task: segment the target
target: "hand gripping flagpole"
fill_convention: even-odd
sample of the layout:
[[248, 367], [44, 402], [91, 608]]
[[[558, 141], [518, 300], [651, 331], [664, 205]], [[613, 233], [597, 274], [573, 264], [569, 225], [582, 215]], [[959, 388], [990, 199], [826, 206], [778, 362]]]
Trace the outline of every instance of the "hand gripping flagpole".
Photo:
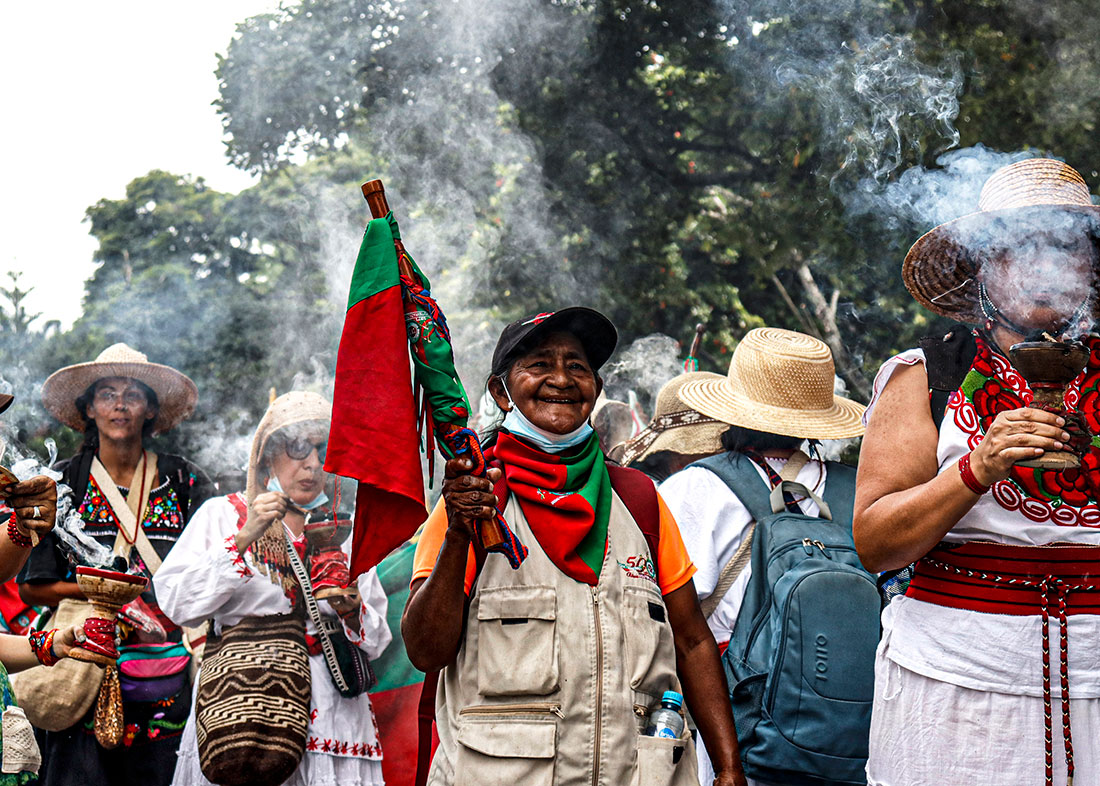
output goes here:
[[[428, 374], [432, 359], [428, 357], [426, 344], [438, 337], [446, 348], [446, 362], [453, 367], [453, 357], [450, 351], [450, 336], [445, 317], [428, 290], [399, 237], [394, 240], [411, 351], [414, 359], [415, 374], [421, 409], [419, 420], [431, 464], [434, 438], [438, 439], [440, 452], [447, 458], [469, 456], [473, 464], [472, 475], [484, 477], [488, 468], [477, 434], [467, 426], [468, 405], [443, 408], [450, 422], [441, 421], [435, 414], [442, 410], [434, 406], [432, 377], [450, 389], [441, 399], [465, 399], [465, 393], [452, 367], [449, 374]], [[495, 520], [479, 521], [477, 527], [482, 546], [488, 551], [496, 551], [505, 554], [513, 568], [517, 568], [528, 552], [505, 523], [498, 508]], [[373, 219], [386, 218], [391, 213], [381, 180], [372, 180], [361, 186]]]

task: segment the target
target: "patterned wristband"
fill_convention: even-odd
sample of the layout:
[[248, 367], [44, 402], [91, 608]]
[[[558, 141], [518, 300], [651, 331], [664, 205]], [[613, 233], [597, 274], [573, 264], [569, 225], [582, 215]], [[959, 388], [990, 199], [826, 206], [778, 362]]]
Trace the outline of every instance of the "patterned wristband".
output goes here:
[[28, 635], [29, 642], [33, 653], [40, 663], [44, 666], [53, 666], [62, 659], [55, 654], [53, 646], [57, 630], [56, 628], [48, 631], [43, 631], [33, 632]]
[[10, 541], [16, 546], [20, 548], [28, 548], [32, 546], [32, 542], [29, 536], [22, 533], [18, 528], [16, 514], [12, 511], [7, 527], [7, 533]]
[[991, 486], [987, 486], [980, 483], [975, 477], [971, 468], [971, 454], [968, 453], [961, 457], [958, 462], [960, 477], [962, 481], [967, 488], [977, 495], [982, 496], [990, 490]]

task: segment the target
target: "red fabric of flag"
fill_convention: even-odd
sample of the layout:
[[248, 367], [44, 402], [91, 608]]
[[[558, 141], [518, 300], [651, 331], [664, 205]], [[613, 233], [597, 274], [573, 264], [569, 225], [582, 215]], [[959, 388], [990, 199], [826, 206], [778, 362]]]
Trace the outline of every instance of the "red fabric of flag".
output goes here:
[[353, 273], [345, 321], [337, 358], [332, 422], [324, 471], [358, 480], [350, 570], [353, 580], [411, 537], [427, 515], [417, 433], [417, 415], [412, 390], [409, 350], [393, 234], [386, 219], [375, 219], [368, 224]]

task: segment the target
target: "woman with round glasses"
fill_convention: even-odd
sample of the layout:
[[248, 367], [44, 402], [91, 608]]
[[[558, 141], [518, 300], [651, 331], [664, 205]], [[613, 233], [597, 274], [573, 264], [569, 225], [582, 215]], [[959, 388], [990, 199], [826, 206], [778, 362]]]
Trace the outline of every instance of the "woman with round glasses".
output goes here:
[[[335, 489], [322, 469], [330, 424], [331, 403], [314, 393], [290, 392], [273, 401], [254, 435], [245, 492], [211, 499], [197, 511], [193, 521], [154, 579], [164, 612], [179, 625], [196, 626], [212, 619], [215, 636], [246, 619], [286, 614], [301, 606], [302, 588], [285, 556], [287, 541], [295, 546], [305, 565], [317, 569], [316, 557], [305, 542], [306, 521], [333, 517]], [[305, 751], [297, 770], [285, 784], [346, 784], [350, 786], [382, 786], [381, 762], [382, 752], [369, 697], [365, 692], [349, 698], [340, 695], [326, 666], [316, 628], [307, 616], [306, 630], [311, 682], [310, 721]], [[387, 599], [374, 569], [360, 576], [351, 593], [316, 602], [327, 625], [365, 653], [369, 660], [377, 658], [393, 638], [386, 621]], [[209, 782], [202, 772], [194, 710], [183, 736], [173, 783], [177, 786], [206, 786]]]

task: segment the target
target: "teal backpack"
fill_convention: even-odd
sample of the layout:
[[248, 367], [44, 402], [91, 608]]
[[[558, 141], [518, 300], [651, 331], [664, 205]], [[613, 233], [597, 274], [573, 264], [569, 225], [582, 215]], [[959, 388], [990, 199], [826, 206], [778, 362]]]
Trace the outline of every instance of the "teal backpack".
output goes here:
[[[856, 471], [844, 465], [829, 461], [825, 497], [822, 501], [800, 484], [785, 480], [773, 490], [760, 476], [751, 459], [736, 453], [725, 453], [692, 464], [717, 474], [743, 503], [756, 522], [751, 547], [751, 577], [723, 662], [729, 686], [744, 770], [749, 777], [774, 784], [817, 786], [864, 784], [873, 689], [875, 652], [880, 634], [880, 604], [875, 577], [860, 564], [851, 535]], [[815, 498], [822, 510], [820, 518], [788, 511], [784, 504], [784, 490]]]

